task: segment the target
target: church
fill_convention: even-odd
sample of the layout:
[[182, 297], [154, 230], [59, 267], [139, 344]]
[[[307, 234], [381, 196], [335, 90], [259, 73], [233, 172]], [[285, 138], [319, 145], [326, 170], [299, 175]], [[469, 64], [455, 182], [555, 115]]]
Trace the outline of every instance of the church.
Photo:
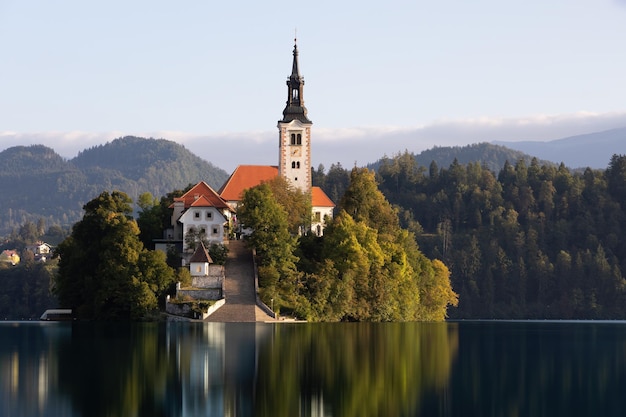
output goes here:
[[188, 233], [201, 233], [212, 243], [222, 243], [228, 239], [232, 228], [237, 228], [236, 211], [245, 190], [266, 182], [278, 176], [284, 177], [293, 186], [311, 195], [312, 203], [311, 232], [319, 236], [323, 235], [326, 217], [332, 218], [335, 205], [321, 188], [312, 186], [311, 171], [311, 138], [312, 122], [308, 117], [303, 97], [304, 80], [299, 71], [297, 43], [294, 43], [292, 70], [287, 82], [287, 99], [282, 119], [278, 121], [279, 139], [278, 165], [239, 165], [216, 193], [206, 182], [199, 182], [170, 206], [173, 210], [171, 222], [172, 228], [166, 231], [165, 240], [185, 242]]

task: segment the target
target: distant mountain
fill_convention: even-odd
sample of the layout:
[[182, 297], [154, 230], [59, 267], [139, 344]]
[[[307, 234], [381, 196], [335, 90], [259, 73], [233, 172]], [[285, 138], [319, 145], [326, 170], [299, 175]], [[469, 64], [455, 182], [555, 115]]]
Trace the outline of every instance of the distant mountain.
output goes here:
[[[452, 164], [455, 159], [461, 164], [466, 165], [471, 162], [478, 163], [487, 167], [492, 171], [498, 173], [504, 165], [506, 161], [513, 164], [522, 159], [529, 165], [534, 156], [515, 150], [503, 146], [486, 143], [480, 143], [464, 146], [442, 147], [435, 147], [413, 156], [419, 165], [428, 169], [433, 160], [439, 168], [447, 168]], [[371, 169], [377, 169], [382, 161], [381, 159], [375, 163], [368, 166]], [[539, 160], [540, 165], [551, 164], [551, 162], [543, 160]]]
[[513, 142], [493, 142], [494, 144], [501, 145], [527, 153], [538, 157], [558, 163], [562, 162], [570, 168], [583, 168], [606, 169], [613, 154], [626, 154], [626, 127], [604, 131], [574, 136], [546, 142], [525, 141]]
[[71, 225], [82, 217], [82, 206], [103, 191], [121, 190], [135, 200], [142, 192], [151, 192], [156, 198], [176, 189], [181, 189], [202, 179], [217, 190], [229, 176], [225, 171], [201, 159], [177, 143], [162, 139], [149, 139], [134, 137], [124, 137], [105, 144], [87, 149], [71, 160], [65, 160], [52, 149], [42, 145], [16, 146], [0, 152], [0, 192], [3, 209], [0, 213], [0, 235], [4, 235], [27, 220], [35, 221], [42, 217], [49, 224]]

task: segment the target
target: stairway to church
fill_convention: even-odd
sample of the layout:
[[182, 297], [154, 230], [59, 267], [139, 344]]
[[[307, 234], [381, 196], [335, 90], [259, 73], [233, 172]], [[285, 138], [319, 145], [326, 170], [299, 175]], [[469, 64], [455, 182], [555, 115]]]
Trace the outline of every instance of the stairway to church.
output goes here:
[[229, 241], [229, 250], [228, 257], [225, 267], [225, 304], [214, 313], [208, 317], [205, 321], [210, 322], [243, 322], [272, 321], [274, 320], [256, 305], [256, 297], [254, 285], [254, 270], [252, 252], [245, 245], [243, 241], [235, 240]]

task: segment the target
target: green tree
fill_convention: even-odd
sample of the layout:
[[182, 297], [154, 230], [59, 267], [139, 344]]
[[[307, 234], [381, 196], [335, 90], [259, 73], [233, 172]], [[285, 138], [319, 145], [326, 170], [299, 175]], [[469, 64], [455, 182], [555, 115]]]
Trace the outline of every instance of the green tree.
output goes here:
[[[413, 234], [400, 228], [396, 212], [378, 189], [373, 173], [366, 169], [354, 168], [351, 174], [351, 182], [341, 203], [343, 208], [324, 234], [322, 256], [323, 262], [308, 287], [316, 289], [311, 300], [312, 309], [317, 314], [329, 313], [331, 319], [370, 321], [426, 320], [442, 320], [446, 315], [448, 305], [457, 305], [457, 295], [452, 291], [448, 269], [441, 262], [428, 260], [419, 250]], [[331, 304], [342, 307], [342, 312], [327, 307]], [[325, 296], [335, 296], [334, 301], [320, 299]], [[330, 280], [331, 286], [319, 284], [325, 280]]]
[[348, 171], [342, 167], [341, 163], [335, 163], [337, 164], [332, 164], [326, 175], [323, 185], [323, 189], [333, 202], [337, 202], [341, 200], [346, 189], [350, 182], [350, 176]]
[[246, 238], [248, 245], [256, 250], [258, 265], [260, 295], [263, 301], [269, 304], [274, 299], [275, 310], [283, 309], [301, 314], [308, 308], [301, 294], [301, 287], [302, 273], [298, 272], [296, 265], [298, 260], [294, 253], [296, 246], [296, 237], [290, 233], [287, 212], [274, 196], [270, 184], [264, 183], [245, 191], [238, 209], [238, 216], [241, 223], [253, 231]]
[[59, 266], [55, 291], [62, 306], [73, 308], [78, 318], [101, 319], [138, 319], [157, 307], [157, 299], [174, 280], [173, 270], [166, 265], [164, 255], [146, 250], [138, 237], [139, 231], [138, 226], [131, 216], [132, 210], [131, 199], [124, 193], [117, 191], [110, 193], [104, 192], [84, 206], [85, 213], [82, 220], [74, 225], [71, 235], [58, 246]]
[[626, 156], [614, 154], [611, 159], [605, 174], [608, 182], [608, 191], [622, 204], [626, 204]]
[[340, 203], [340, 207], [353, 217], [357, 221], [362, 221], [382, 234], [395, 232], [399, 227], [399, 220], [395, 211], [379, 190], [376, 182], [374, 173], [366, 168], [355, 168], [351, 171], [350, 178], [350, 185], [346, 191], [343, 198]]
[[238, 217], [241, 223], [253, 231], [246, 239], [252, 247], [256, 249], [261, 265], [276, 264], [283, 264], [287, 261], [295, 261], [292, 253], [295, 246], [295, 240], [289, 232], [288, 225], [288, 214], [275, 198], [269, 185], [265, 183], [245, 191], [240, 205], [238, 209]]
[[153, 239], [163, 238], [162, 209], [159, 200], [153, 197], [151, 193], [146, 192], [139, 195], [137, 202], [137, 206], [141, 209], [138, 214], [137, 223], [140, 230], [139, 238], [146, 248], [154, 248]]
[[267, 182], [274, 199], [281, 205], [287, 214], [288, 231], [293, 235], [298, 234], [303, 234], [310, 230], [311, 218], [311, 198], [310, 194], [301, 192], [303, 191], [290, 185], [289, 181], [282, 177], [278, 176]]

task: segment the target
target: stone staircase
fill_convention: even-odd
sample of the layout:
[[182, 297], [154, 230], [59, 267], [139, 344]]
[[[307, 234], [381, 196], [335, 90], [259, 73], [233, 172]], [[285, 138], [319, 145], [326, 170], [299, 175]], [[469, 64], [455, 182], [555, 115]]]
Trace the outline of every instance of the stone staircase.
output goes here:
[[225, 304], [214, 313], [209, 316], [205, 321], [210, 322], [239, 322], [276, 321], [256, 305], [256, 298], [254, 278], [254, 269], [252, 253], [245, 245], [243, 241], [237, 240], [229, 241], [229, 253], [225, 268], [225, 279], [224, 284], [225, 300]]

